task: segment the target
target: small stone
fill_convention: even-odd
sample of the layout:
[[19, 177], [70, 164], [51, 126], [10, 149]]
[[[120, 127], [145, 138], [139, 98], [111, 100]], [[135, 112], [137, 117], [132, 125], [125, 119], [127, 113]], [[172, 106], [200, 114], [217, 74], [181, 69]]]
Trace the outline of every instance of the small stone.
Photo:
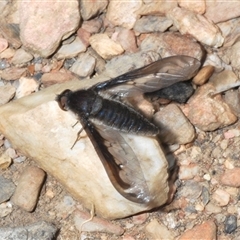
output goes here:
[[179, 190], [179, 196], [184, 197], [188, 199], [192, 199], [191, 200], [195, 199], [195, 200], [199, 198], [201, 196], [202, 190], [202, 186], [198, 183], [194, 181], [190, 180], [188, 181], [186, 181], [184, 187], [180, 189]]
[[217, 189], [213, 194], [212, 197], [218, 204], [220, 206], [225, 206], [229, 203], [230, 199], [230, 194], [225, 191], [221, 189]]
[[82, 24], [81, 28], [89, 32], [89, 33], [96, 34], [94, 33], [99, 33], [102, 26], [103, 22], [101, 18], [94, 18], [96, 19], [92, 19], [88, 21], [84, 21]]
[[7, 49], [0, 53], [0, 58], [4, 59], [8, 59], [13, 57], [15, 53], [15, 50], [11, 48], [7, 48]]
[[194, 178], [199, 172], [199, 170], [200, 170], [198, 165], [196, 164], [192, 164], [188, 165], [181, 165], [179, 171], [179, 179], [184, 180], [189, 180]]
[[188, 100], [188, 105], [183, 107], [182, 109], [185, 114], [194, 126], [198, 128], [203, 131], [213, 131], [220, 128], [227, 126], [234, 123], [238, 119], [234, 114], [230, 108], [222, 99], [220, 95], [212, 96], [210, 94], [215, 92], [215, 88], [209, 83], [198, 88], [194, 95]]
[[197, 74], [193, 79], [193, 83], [200, 86], [206, 83], [213, 73], [214, 71], [214, 66], [208, 65], [206, 66], [205, 66], [201, 69], [200, 70]]
[[93, 57], [88, 53], [83, 53], [81, 54], [80, 54], [75, 62], [69, 70], [76, 74], [80, 77], [87, 77], [92, 75], [94, 71], [96, 63], [96, 59]]
[[160, 16], [156, 16], [152, 15], [153, 16], [144, 16], [136, 21], [135, 26], [134, 24], [134, 29], [136, 32], [143, 33], [159, 32], [163, 32], [167, 30], [173, 23], [169, 18], [164, 17]]
[[59, 49], [55, 55], [57, 59], [61, 59], [68, 58], [76, 57], [79, 53], [85, 52], [86, 50], [87, 45], [78, 37], [76, 37], [76, 39], [72, 42], [71, 43], [62, 45], [60, 49]]
[[216, 205], [211, 202], [207, 204], [205, 208], [206, 212], [210, 214], [214, 214], [221, 213], [222, 212], [222, 208], [221, 207]]
[[8, 179], [7, 179], [0, 175], [0, 190], [1, 188], [0, 195], [0, 203], [2, 203], [10, 199], [10, 198], [14, 192], [14, 191], [16, 187], [12, 181]]
[[16, 91], [15, 86], [14, 88], [11, 84], [7, 84], [3, 86], [0, 86], [0, 105], [2, 105], [10, 101], [14, 96]]
[[61, 2], [61, 4], [58, 2], [52, 2], [50, 5], [49, 2], [20, 2], [19, 6], [20, 18], [20, 34], [21, 40], [24, 46], [29, 49], [39, 54], [44, 57], [47, 57], [54, 53], [62, 40], [67, 38], [74, 33], [77, 29], [80, 23], [79, 4], [78, 0], [73, 0], [69, 2]]
[[0, 160], [0, 169], [4, 170], [5, 169], [6, 169], [11, 165], [12, 161], [12, 160], [6, 152], [5, 151], [2, 155], [1, 153]]
[[138, 225], [142, 224], [147, 221], [148, 217], [149, 217], [149, 213], [143, 213], [133, 216], [132, 221], [133, 219], [133, 223]]
[[165, 239], [172, 240], [176, 239], [174, 232], [168, 230], [168, 229], [165, 225], [161, 224], [155, 219], [153, 220], [145, 226], [144, 230], [146, 235], [148, 239]]
[[225, 185], [233, 187], [240, 187], [240, 168], [234, 168], [232, 169], [226, 169], [226, 170], [222, 176], [221, 178], [221, 182], [224, 186]]
[[1, 78], [8, 81], [11, 80], [16, 80], [25, 75], [26, 71], [26, 70], [27, 69], [23, 68], [9, 67], [11, 68], [4, 69], [0, 75]]
[[238, 10], [240, 6], [240, 4], [237, 0], [237, 2], [218, 2], [206, 1], [206, 11], [204, 15], [209, 19], [215, 23], [222, 22], [224, 22], [228, 20], [236, 18], [240, 16], [240, 14]]
[[109, 3], [107, 12], [106, 17], [110, 22], [116, 26], [121, 26], [129, 29], [133, 28], [134, 25], [138, 17], [137, 9], [138, 11], [142, 5], [142, 2], [137, 0], [133, 0], [133, 1], [127, 3], [120, 1], [110, 1]]
[[24, 49], [21, 48], [17, 50], [16, 51], [11, 61], [14, 65], [18, 65], [26, 63], [32, 60], [33, 58], [33, 56], [29, 53], [24, 50]]
[[158, 52], [161, 56], [163, 58], [175, 55], [184, 55], [191, 56], [197, 59], [201, 60], [204, 54], [201, 46], [197, 43], [195, 39], [189, 36], [184, 35], [184, 36], [179, 33], [175, 32], [166, 32], [164, 33], [159, 33], [151, 34], [145, 38], [142, 42], [140, 46], [142, 51], [154, 51]]
[[239, 137], [240, 135], [240, 130], [238, 129], [231, 129], [227, 130], [225, 133], [224, 131], [224, 135], [225, 139], [230, 139], [235, 137]]
[[91, 33], [86, 30], [82, 28], [79, 28], [77, 32], [77, 35], [83, 44], [87, 47], [90, 45], [89, 38], [90, 40]]
[[238, 90], [233, 89], [229, 91], [226, 91], [224, 95], [223, 96], [224, 101], [228, 104], [233, 111], [235, 115], [238, 115], [236, 116], [240, 117], [240, 91]]
[[41, 81], [44, 86], [47, 87], [54, 84], [66, 82], [72, 80], [74, 77], [71, 73], [70, 71], [62, 70], [55, 72], [44, 73], [42, 76]]
[[12, 228], [12, 227], [5, 227], [0, 228], [0, 239], [9, 239], [16, 240], [23, 239], [23, 240], [27, 239], [31, 240], [36, 239], [44, 239], [53, 240], [58, 229], [52, 223], [44, 222], [46, 221], [41, 221], [36, 223], [29, 225], [21, 227]]
[[106, 59], [110, 59], [114, 57], [115, 56], [119, 55], [124, 52], [124, 50], [121, 45], [117, 43], [112, 40], [105, 34], [96, 34], [90, 37], [90, 43], [92, 47], [102, 58]]
[[174, 144], [176, 143], [181, 144], [185, 144], [191, 142], [195, 137], [195, 131], [192, 125], [191, 124], [180, 109], [176, 104], [169, 104], [162, 110], [156, 113], [153, 120], [156, 125], [159, 126], [160, 132], [159, 134], [163, 142], [170, 144]]
[[122, 28], [118, 33], [116, 39], [117, 42], [119, 42], [125, 51], [132, 53], [137, 51], [137, 47], [136, 38], [134, 32], [134, 31], [128, 29]]
[[203, 177], [205, 180], [210, 181], [211, 180], [211, 176], [208, 174], [204, 174]]
[[18, 157], [13, 160], [15, 164], [16, 163], [21, 163], [25, 161], [26, 159], [26, 157], [25, 156], [22, 156]]
[[42, 169], [32, 166], [28, 167], [27, 167], [21, 175], [19, 179], [17, 187], [15, 192], [11, 199], [12, 202], [16, 205], [20, 207], [29, 212], [33, 211], [37, 203], [38, 197], [45, 177], [45, 173]]
[[4, 51], [6, 48], [7, 50], [8, 44], [8, 43], [6, 39], [2, 38], [0, 38], [0, 53]]
[[90, 214], [85, 212], [77, 211], [75, 211], [74, 216], [74, 222], [76, 227], [79, 231], [96, 232], [104, 232], [113, 234], [118, 235], [122, 235], [124, 231], [121, 227], [114, 224], [109, 221], [106, 220], [101, 218], [95, 217], [90, 221], [85, 223], [84, 222], [91, 218]]
[[216, 235], [217, 229], [215, 223], [212, 221], [210, 220], [196, 226], [189, 230], [188, 230], [180, 236], [179, 240], [187, 240], [198, 239], [211, 240], [216, 239], [217, 236]]
[[10, 202], [4, 202], [0, 204], [0, 218], [3, 218], [10, 214], [13, 210], [12, 205]]
[[25, 96], [29, 95], [34, 92], [38, 91], [39, 86], [39, 82], [38, 82], [33, 78], [21, 77], [19, 80], [19, 85], [16, 91], [16, 98], [18, 99]]
[[192, 1], [178, 0], [178, 3], [180, 7], [184, 8], [199, 14], [204, 14], [206, 9], [206, 4], [204, 0]]
[[237, 217], [234, 215], [230, 215], [228, 216], [227, 216], [225, 221], [224, 224], [224, 231], [229, 234], [230, 234], [236, 230], [237, 228]]
[[96, 17], [96, 16], [101, 14], [106, 8], [108, 4], [108, 1], [106, 0], [82, 0], [81, 3], [81, 15], [84, 20], [89, 20], [91, 18]]
[[0, 57], [0, 70], [3, 70], [9, 67], [10, 67], [10, 65], [6, 59], [1, 59]]
[[200, 42], [209, 46], [214, 47], [221, 47], [224, 41], [224, 38], [222, 37], [220, 29], [206, 18], [200, 14], [196, 14], [190, 11], [183, 8], [176, 7], [166, 15], [173, 20], [174, 24], [183, 36], [185, 34], [189, 34], [191, 35]]

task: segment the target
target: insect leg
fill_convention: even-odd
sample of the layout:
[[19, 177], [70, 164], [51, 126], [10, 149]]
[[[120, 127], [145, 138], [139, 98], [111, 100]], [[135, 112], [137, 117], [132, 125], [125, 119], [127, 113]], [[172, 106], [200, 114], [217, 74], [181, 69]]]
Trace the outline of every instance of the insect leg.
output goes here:
[[[77, 137], [72, 146], [71, 149], [72, 150], [75, 145], [81, 138], [81, 132], [85, 129], [83, 127], [78, 131], [77, 136]], [[74, 127], [78, 122], [73, 125]]]

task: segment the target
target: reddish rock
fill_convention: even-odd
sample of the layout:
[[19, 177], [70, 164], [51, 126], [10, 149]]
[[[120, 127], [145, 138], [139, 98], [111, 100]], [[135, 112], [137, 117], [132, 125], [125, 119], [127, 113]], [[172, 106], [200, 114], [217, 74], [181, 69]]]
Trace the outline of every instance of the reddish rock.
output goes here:
[[191, 240], [195, 239], [200, 240], [212, 240], [216, 239], [216, 226], [214, 222], [210, 220], [210, 221], [205, 222], [202, 224], [196, 226], [182, 234], [179, 240]]
[[222, 175], [221, 179], [221, 183], [224, 185], [230, 186], [233, 187], [240, 187], [240, 168], [235, 168], [233, 169], [227, 169], [223, 175]]
[[65, 39], [75, 32], [79, 25], [80, 19], [79, 8], [79, 4], [77, 0], [70, 1], [62, 1], [61, 4], [57, 1], [52, 1], [50, 5], [48, 1], [33, 1], [29, 2], [23, 1], [19, 2], [20, 22], [20, 35], [23, 45], [27, 48], [39, 54], [44, 57], [47, 57], [54, 53], [58, 47], [62, 39]]
[[12, 202], [16, 205], [20, 207], [29, 212], [33, 211], [37, 203], [38, 198], [45, 176], [45, 172], [41, 169], [37, 167], [33, 166], [28, 166], [24, 171], [20, 177], [18, 183], [16, 190], [13, 195], [11, 199]]

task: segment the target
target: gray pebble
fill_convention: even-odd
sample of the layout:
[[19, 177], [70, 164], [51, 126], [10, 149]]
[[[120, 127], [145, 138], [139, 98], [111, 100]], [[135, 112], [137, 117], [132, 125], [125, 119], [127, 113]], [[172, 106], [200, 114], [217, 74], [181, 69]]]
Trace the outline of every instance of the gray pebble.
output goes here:
[[38, 240], [40, 239], [49, 240], [53, 239], [56, 233], [57, 229], [53, 224], [45, 222], [46, 221], [42, 221], [23, 227], [9, 228], [11, 227], [5, 228], [0, 228], [0, 239], [3, 240], [10, 240], [8, 239], [15, 240]]
[[16, 187], [12, 181], [8, 179], [7, 179], [0, 175], [0, 190], [1, 188], [0, 195], [0, 203], [2, 203], [8, 200], [12, 196], [14, 192]]
[[225, 221], [224, 224], [224, 228], [225, 232], [230, 234], [231, 233], [235, 231], [237, 227], [237, 217], [234, 215], [231, 215], [227, 216]]

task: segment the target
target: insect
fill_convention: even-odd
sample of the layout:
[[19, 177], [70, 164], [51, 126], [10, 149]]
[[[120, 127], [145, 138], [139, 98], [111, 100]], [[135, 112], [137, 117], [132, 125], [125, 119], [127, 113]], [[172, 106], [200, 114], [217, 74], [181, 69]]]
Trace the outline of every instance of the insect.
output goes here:
[[166, 87], [178, 82], [187, 80], [191, 78], [195, 75], [201, 64], [197, 59], [187, 56], [173, 56], [159, 60], [141, 68], [131, 71], [112, 79], [97, 84], [87, 89], [72, 91], [68, 89], [64, 91], [55, 98], [62, 110], [74, 112], [86, 132], [104, 166], [109, 178], [113, 185], [119, 193], [129, 200], [138, 203], [148, 203], [152, 200], [148, 191], [148, 187], [141, 169], [138, 158], [132, 149], [131, 144], [125, 141], [123, 135], [126, 134], [136, 134], [156, 138], [159, 130], [152, 122], [136, 110], [130, 105], [126, 103], [128, 99], [140, 94], [150, 93]]

